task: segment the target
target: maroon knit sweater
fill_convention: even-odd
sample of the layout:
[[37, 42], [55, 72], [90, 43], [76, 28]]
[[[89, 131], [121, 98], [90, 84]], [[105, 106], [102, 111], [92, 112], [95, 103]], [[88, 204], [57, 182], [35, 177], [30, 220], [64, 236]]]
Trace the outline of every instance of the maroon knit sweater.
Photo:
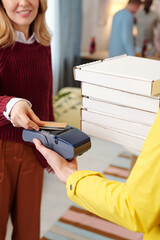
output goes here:
[[[22, 137], [22, 128], [17, 128], [13, 127], [11, 123], [7, 120], [3, 114], [7, 103], [12, 97], [24, 98], [28, 100], [32, 103], [32, 108], [35, 113], [41, 120], [48, 121], [53, 121], [54, 119], [53, 115], [52, 96], [53, 89], [52, 88], [52, 77], [51, 60], [50, 47], [46, 47], [36, 42], [32, 44], [27, 44], [16, 42], [15, 46], [2, 49], [0, 49], [0, 139], [6, 140], [10, 141], [23, 142]], [[48, 166], [47, 165], [41, 154], [35, 149], [36, 154], [44, 167]]]

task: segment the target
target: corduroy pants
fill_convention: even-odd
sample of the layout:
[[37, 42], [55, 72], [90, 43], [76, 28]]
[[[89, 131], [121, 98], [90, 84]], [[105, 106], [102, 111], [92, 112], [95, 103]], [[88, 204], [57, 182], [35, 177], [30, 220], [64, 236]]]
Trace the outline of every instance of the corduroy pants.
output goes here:
[[41, 199], [43, 176], [43, 168], [37, 160], [31, 147], [26, 144], [6, 141], [0, 140], [0, 240], [5, 240], [6, 230], [8, 219], [11, 213], [11, 219], [13, 226], [12, 240], [39, 240], [40, 236], [40, 211]]

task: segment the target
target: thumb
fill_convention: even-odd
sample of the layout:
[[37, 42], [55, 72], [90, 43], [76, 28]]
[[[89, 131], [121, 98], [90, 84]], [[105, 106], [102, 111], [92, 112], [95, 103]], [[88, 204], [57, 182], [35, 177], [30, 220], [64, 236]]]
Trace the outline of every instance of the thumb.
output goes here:
[[33, 143], [35, 144], [36, 148], [44, 157], [47, 161], [48, 163], [50, 161], [50, 157], [51, 159], [53, 154], [54, 156], [54, 152], [47, 148], [37, 139], [33, 139]]
[[41, 140], [39, 140], [35, 138], [33, 139], [33, 143], [34, 143], [37, 150], [43, 155], [44, 155], [44, 149], [42, 148], [45, 148], [40, 141]]
[[33, 139], [33, 143], [35, 144], [36, 148], [44, 157], [47, 161], [50, 166], [55, 170], [57, 165], [58, 166], [60, 165], [58, 164], [66, 163], [66, 160], [63, 158], [57, 153], [49, 149], [42, 145], [42, 143], [37, 139]]

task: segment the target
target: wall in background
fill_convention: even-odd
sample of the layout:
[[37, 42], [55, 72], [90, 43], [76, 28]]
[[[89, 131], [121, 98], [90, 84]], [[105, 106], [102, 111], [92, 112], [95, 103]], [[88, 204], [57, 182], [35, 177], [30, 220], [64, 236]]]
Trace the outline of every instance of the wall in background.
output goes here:
[[[115, 11], [120, 9], [121, 8], [126, 4], [127, 0], [83, 0], [83, 18], [82, 37], [82, 41], [81, 50], [84, 51], [88, 51], [91, 37], [95, 37], [97, 50], [106, 50], [108, 45], [108, 37], [110, 33], [111, 17], [115, 12]], [[117, 5], [115, 10], [115, 1]]]
[[[59, 34], [58, 29], [59, 31], [59, 24], [57, 20], [59, 18], [58, 13], [59, 15], [58, 1], [60, 0], [47, 0], [48, 7], [47, 10], [46, 17], [46, 21], [50, 31], [52, 37], [51, 46], [52, 61], [53, 77], [53, 90], [54, 96], [55, 96], [58, 90], [59, 83], [58, 80], [58, 76], [59, 68], [58, 64], [59, 56], [59, 47], [56, 43], [60, 40], [58, 38]], [[56, 32], [55, 30], [56, 28]], [[58, 47], [55, 47], [56, 46]]]

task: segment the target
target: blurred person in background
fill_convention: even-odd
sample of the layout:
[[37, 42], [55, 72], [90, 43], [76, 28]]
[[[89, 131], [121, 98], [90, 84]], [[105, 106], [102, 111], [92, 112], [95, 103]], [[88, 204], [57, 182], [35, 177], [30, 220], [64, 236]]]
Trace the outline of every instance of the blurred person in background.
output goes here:
[[159, 19], [154, 30], [154, 39], [155, 53], [155, 57], [156, 55], [159, 59], [160, 57], [160, 21]]
[[144, 3], [144, 7], [136, 13], [135, 17], [136, 17], [137, 32], [136, 41], [136, 52], [137, 54], [141, 54], [143, 56], [148, 55], [146, 54], [150, 55], [154, 54], [154, 46], [153, 41], [154, 31], [154, 27], [155, 27], [159, 17], [157, 12], [151, 10], [151, 7], [153, 3], [153, 0], [145, 0]]
[[109, 57], [113, 57], [125, 54], [132, 56], [136, 55], [135, 54], [134, 41], [133, 33], [134, 19], [134, 15], [138, 10], [141, 4], [141, 0], [129, 0], [127, 6], [123, 9], [117, 12], [113, 17], [111, 32], [109, 42], [109, 47], [108, 49], [109, 53]]

